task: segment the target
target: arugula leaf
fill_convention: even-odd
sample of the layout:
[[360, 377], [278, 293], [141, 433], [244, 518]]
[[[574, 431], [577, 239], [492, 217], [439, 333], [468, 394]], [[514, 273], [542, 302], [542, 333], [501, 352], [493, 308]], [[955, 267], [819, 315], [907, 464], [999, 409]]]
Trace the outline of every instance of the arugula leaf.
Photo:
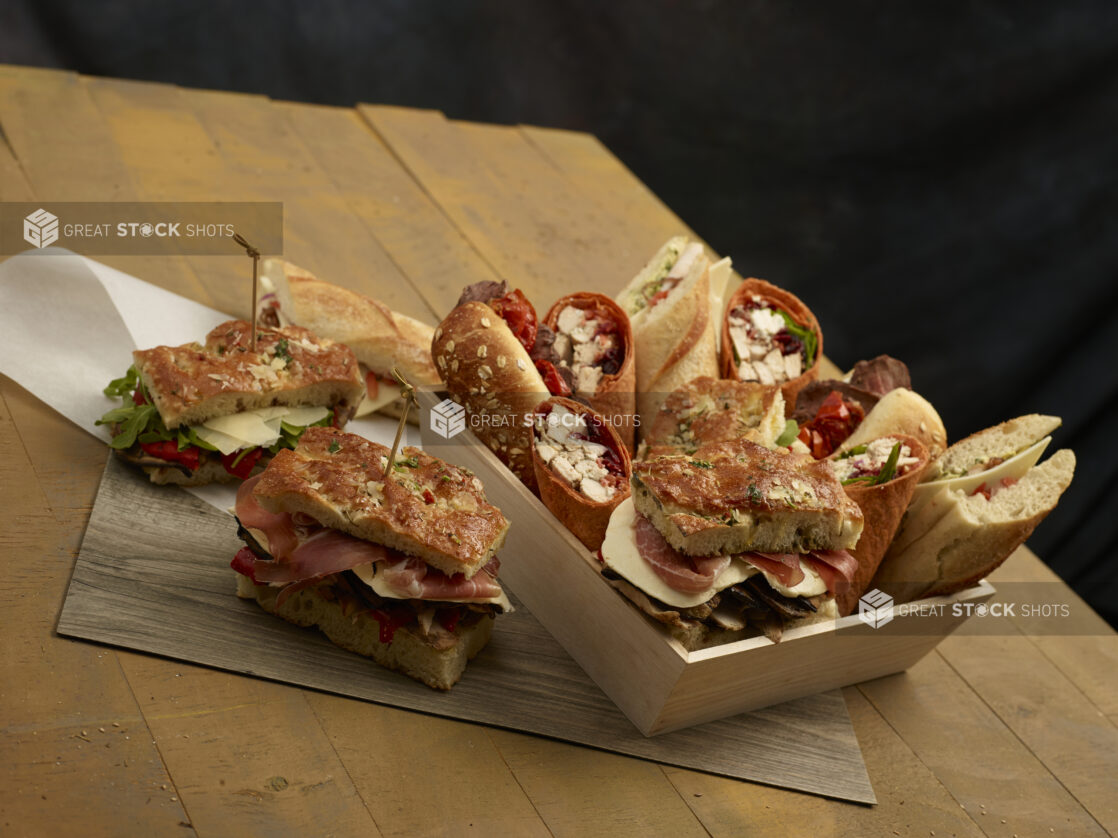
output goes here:
[[110, 441], [110, 446], [114, 449], [128, 449], [136, 442], [138, 436], [144, 429], [153, 416], [157, 415], [154, 407], [150, 405], [142, 405], [135, 408], [131, 413], [120, 425], [120, 432]]
[[[897, 468], [901, 450], [901, 442], [898, 441], [893, 447], [885, 463], [876, 475], [868, 474], [843, 480], [841, 485], [849, 485], [857, 483], [863, 483], [870, 486], [880, 485], [888, 482], [896, 476]], [[866, 446], [856, 446], [864, 450], [860, 452], [853, 450], [847, 456], [855, 453], [863, 453]]]
[[774, 442], [779, 447], [785, 447], [791, 445], [793, 441], [797, 438], [799, 431], [799, 426], [796, 421], [792, 419], [788, 419], [784, 429]]
[[804, 346], [804, 370], [810, 368], [814, 362], [818, 341], [817, 337], [811, 329], [801, 325], [792, 319], [791, 315], [780, 309], [775, 309], [784, 320], [788, 331], [800, 339]]
[[138, 385], [138, 374], [134, 365], [129, 367], [125, 375], [120, 378], [114, 379], [105, 387], [103, 391], [106, 396], [126, 398], [131, 395]]

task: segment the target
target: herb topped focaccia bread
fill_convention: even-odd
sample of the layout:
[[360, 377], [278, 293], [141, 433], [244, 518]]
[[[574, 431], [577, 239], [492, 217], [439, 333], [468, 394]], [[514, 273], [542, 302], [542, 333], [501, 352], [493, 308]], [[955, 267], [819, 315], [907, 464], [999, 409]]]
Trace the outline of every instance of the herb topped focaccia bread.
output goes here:
[[278, 453], [254, 490], [259, 504], [270, 511], [302, 512], [335, 529], [418, 557], [447, 574], [462, 573], [468, 578], [485, 565], [503, 544], [509, 524], [497, 508], [488, 503], [480, 480], [463, 470], [408, 446], [398, 454], [389, 480], [383, 478], [389, 450], [383, 445], [326, 428], [311, 428], [302, 436], [296, 450]]
[[860, 508], [846, 496], [829, 463], [814, 461], [810, 456], [770, 450], [746, 439], [703, 445], [692, 454], [664, 454], [633, 464], [633, 496], [637, 511], [649, 518], [672, 547], [688, 555], [734, 554], [748, 551], [801, 552], [816, 549], [849, 549], [856, 544], [864, 523]]
[[784, 412], [784, 401], [780, 390], [755, 383], [700, 377], [674, 391], [662, 404], [647, 432], [645, 442], [654, 452], [663, 447], [679, 449], [685, 453], [692, 453], [702, 445], [744, 437], [770, 448], [775, 447], [787, 428]]
[[499, 562], [495, 554], [503, 543], [509, 522], [488, 502], [480, 481], [469, 472], [411, 448], [405, 449], [385, 475], [390, 449], [362, 438], [323, 427], [307, 430], [294, 451], [281, 451], [264, 472], [243, 483], [237, 495], [236, 513], [244, 546], [230, 564], [238, 574], [237, 596], [255, 600], [265, 610], [299, 625], [317, 627], [338, 645], [438, 689], [449, 689], [489, 638], [495, 616], [512, 608], [497, 579]]
[[109, 425], [113, 435], [110, 445], [121, 457], [142, 467], [153, 482], [195, 485], [246, 478], [279, 449], [293, 447], [305, 427], [324, 424], [340, 427], [351, 417], [365, 390], [355, 357], [346, 345], [319, 338], [300, 327], [258, 328], [255, 350], [251, 345], [251, 323], [233, 319], [211, 330], [204, 344], [157, 347], [133, 352], [134, 365], [125, 376], [110, 383], [104, 393], [123, 398], [123, 405], [105, 414], [98, 423]]

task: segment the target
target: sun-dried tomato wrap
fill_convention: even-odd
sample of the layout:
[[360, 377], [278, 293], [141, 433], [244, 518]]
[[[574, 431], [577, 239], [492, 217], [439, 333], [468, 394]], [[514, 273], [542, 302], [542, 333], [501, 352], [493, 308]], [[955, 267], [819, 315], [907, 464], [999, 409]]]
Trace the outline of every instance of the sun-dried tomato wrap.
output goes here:
[[761, 279], [748, 278], [730, 296], [723, 316], [721, 338], [721, 376], [726, 379], [759, 381], [763, 385], [780, 387], [785, 400], [787, 414], [791, 412], [796, 403], [798, 392], [809, 382], [817, 379], [823, 350], [823, 337], [818, 321], [808, 307], [795, 295]]
[[539, 404], [532, 433], [532, 460], [540, 498], [552, 513], [592, 552], [601, 546], [613, 510], [630, 494], [631, 456], [617, 432], [601, 414], [571, 399], [552, 397]]
[[570, 370], [574, 395], [585, 401], [611, 423], [625, 446], [632, 452], [636, 427], [636, 392], [635, 353], [629, 317], [613, 300], [601, 294], [590, 292], [578, 292], [560, 298], [547, 313], [544, 322], [556, 335], [552, 345], [561, 365]]

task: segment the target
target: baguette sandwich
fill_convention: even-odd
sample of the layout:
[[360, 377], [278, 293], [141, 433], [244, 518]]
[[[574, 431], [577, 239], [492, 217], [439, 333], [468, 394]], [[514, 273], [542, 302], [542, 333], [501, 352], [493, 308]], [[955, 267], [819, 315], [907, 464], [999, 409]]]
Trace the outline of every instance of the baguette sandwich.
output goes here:
[[697, 377], [719, 377], [715, 325], [709, 274], [710, 262], [701, 244], [679, 236], [670, 239], [630, 282], [617, 298], [618, 303], [630, 318], [636, 353], [636, 406], [641, 421], [637, 435], [643, 440], [662, 403], [670, 393]]
[[872, 583], [901, 602], [921, 597], [953, 593], [967, 587], [996, 569], [1032, 532], [1055, 507], [1074, 476], [1075, 456], [1071, 450], [1062, 449], [1040, 465], [1036, 464], [1061, 421], [1056, 417], [1033, 414], [1004, 422], [957, 442], [932, 462], [915, 491], [900, 528]]
[[343, 426], [351, 418], [365, 391], [357, 361], [350, 348], [295, 326], [257, 329], [256, 351], [251, 348], [251, 324], [233, 319], [211, 330], [204, 345], [195, 343], [175, 347], [163, 346], [133, 352], [134, 364], [123, 377], [110, 383], [104, 393], [122, 398], [122, 406], [106, 413], [97, 423], [108, 425], [112, 434], [110, 445], [119, 456], [143, 469], [154, 483], [192, 486], [243, 479], [264, 465], [280, 449], [293, 447], [305, 427], [316, 425]]
[[433, 327], [394, 311], [378, 301], [353, 291], [318, 279], [312, 274], [282, 259], [265, 258], [261, 267], [261, 284], [263, 291], [257, 321], [269, 326], [299, 325], [320, 336], [350, 346], [360, 363], [366, 386], [366, 394], [355, 415], [362, 416], [375, 411], [399, 417], [402, 406], [398, 385], [390, 372], [396, 366], [410, 383], [420, 388], [437, 388], [441, 383], [430, 354]]
[[499, 563], [496, 554], [505, 538], [509, 523], [487, 500], [479, 480], [466, 471], [411, 448], [404, 449], [385, 478], [389, 449], [357, 436], [323, 428], [308, 429], [295, 449], [280, 452], [263, 473], [240, 485], [235, 509], [244, 546], [230, 565], [238, 574], [237, 595], [255, 601], [266, 611], [301, 626], [318, 626], [334, 643], [437, 689], [449, 689], [461, 676], [468, 662], [489, 640], [494, 616], [511, 608], [496, 578]]
[[633, 498], [620, 504], [612, 516], [601, 551], [606, 577], [641, 610], [664, 625], [689, 650], [741, 638], [760, 629], [776, 641], [787, 626], [836, 616], [834, 596], [848, 589], [858, 565], [848, 551], [856, 545], [864, 524], [861, 510], [846, 494], [829, 466], [808, 456], [772, 450], [744, 439], [701, 446], [693, 454], [673, 453], [633, 463]]

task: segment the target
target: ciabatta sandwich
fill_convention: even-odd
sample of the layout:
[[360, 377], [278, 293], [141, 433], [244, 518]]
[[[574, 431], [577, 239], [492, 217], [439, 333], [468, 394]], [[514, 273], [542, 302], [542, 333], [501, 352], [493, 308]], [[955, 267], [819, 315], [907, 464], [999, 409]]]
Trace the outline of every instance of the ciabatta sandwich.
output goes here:
[[487, 501], [480, 481], [468, 472], [410, 447], [403, 450], [385, 478], [389, 449], [360, 437], [323, 428], [312, 428], [303, 435], [295, 449], [279, 453], [264, 472], [241, 485], [235, 510], [245, 545], [231, 563], [238, 574], [238, 596], [256, 600], [262, 608], [301, 626], [316, 626], [337, 644], [437, 689], [448, 689], [459, 679], [468, 661], [487, 643], [495, 615], [511, 608], [497, 580], [498, 556], [509, 522]]
[[392, 368], [397, 367], [408, 381], [418, 388], [435, 388], [441, 383], [430, 354], [433, 327], [394, 311], [381, 302], [351, 290], [319, 279], [309, 272], [282, 259], [265, 258], [261, 266], [262, 295], [258, 320], [268, 326], [299, 325], [320, 336], [350, 346], [361, 365], [367, 392], [356, 413], [358, 417], [376, 410], [397, 417], [402, 406], [398, 384], [392, 376]]
[[251, 323], [234, 319], [214, 328], [204, 342], [134, 351], [132, 369], [105, 389], [106, 395], [122, 397], [123, 405], [105, 414], [97, 423], [108, 425], [112, 433], [111, 447], [123, 458], [141, 467], [153, 482], [196, 485], [245, 479], [281, 449], [293, 447], [304, 428], [314, 425], [342, 426], [351, 418], [365, 391], [356, 357], [348, 347], [295, 326], [258, 329], [255, 351], [251, 346]]
[[773, 451], [745, 439], [699, 447], [693, 454], [673, 453], [633, 463], [633, 497], [615, 510], [600, 551], [608, 579], [647, 614], [665, 625], [688, 650], [736, 639], [759, 628], [777, 640], [785, 627], [800, 622], [835, 617], [834, 596], [848, 588], [858, 564], [848, 551], [856, 545], [864, 524], [861, 510], [846, 494], [828, 464], [784, 451]]

